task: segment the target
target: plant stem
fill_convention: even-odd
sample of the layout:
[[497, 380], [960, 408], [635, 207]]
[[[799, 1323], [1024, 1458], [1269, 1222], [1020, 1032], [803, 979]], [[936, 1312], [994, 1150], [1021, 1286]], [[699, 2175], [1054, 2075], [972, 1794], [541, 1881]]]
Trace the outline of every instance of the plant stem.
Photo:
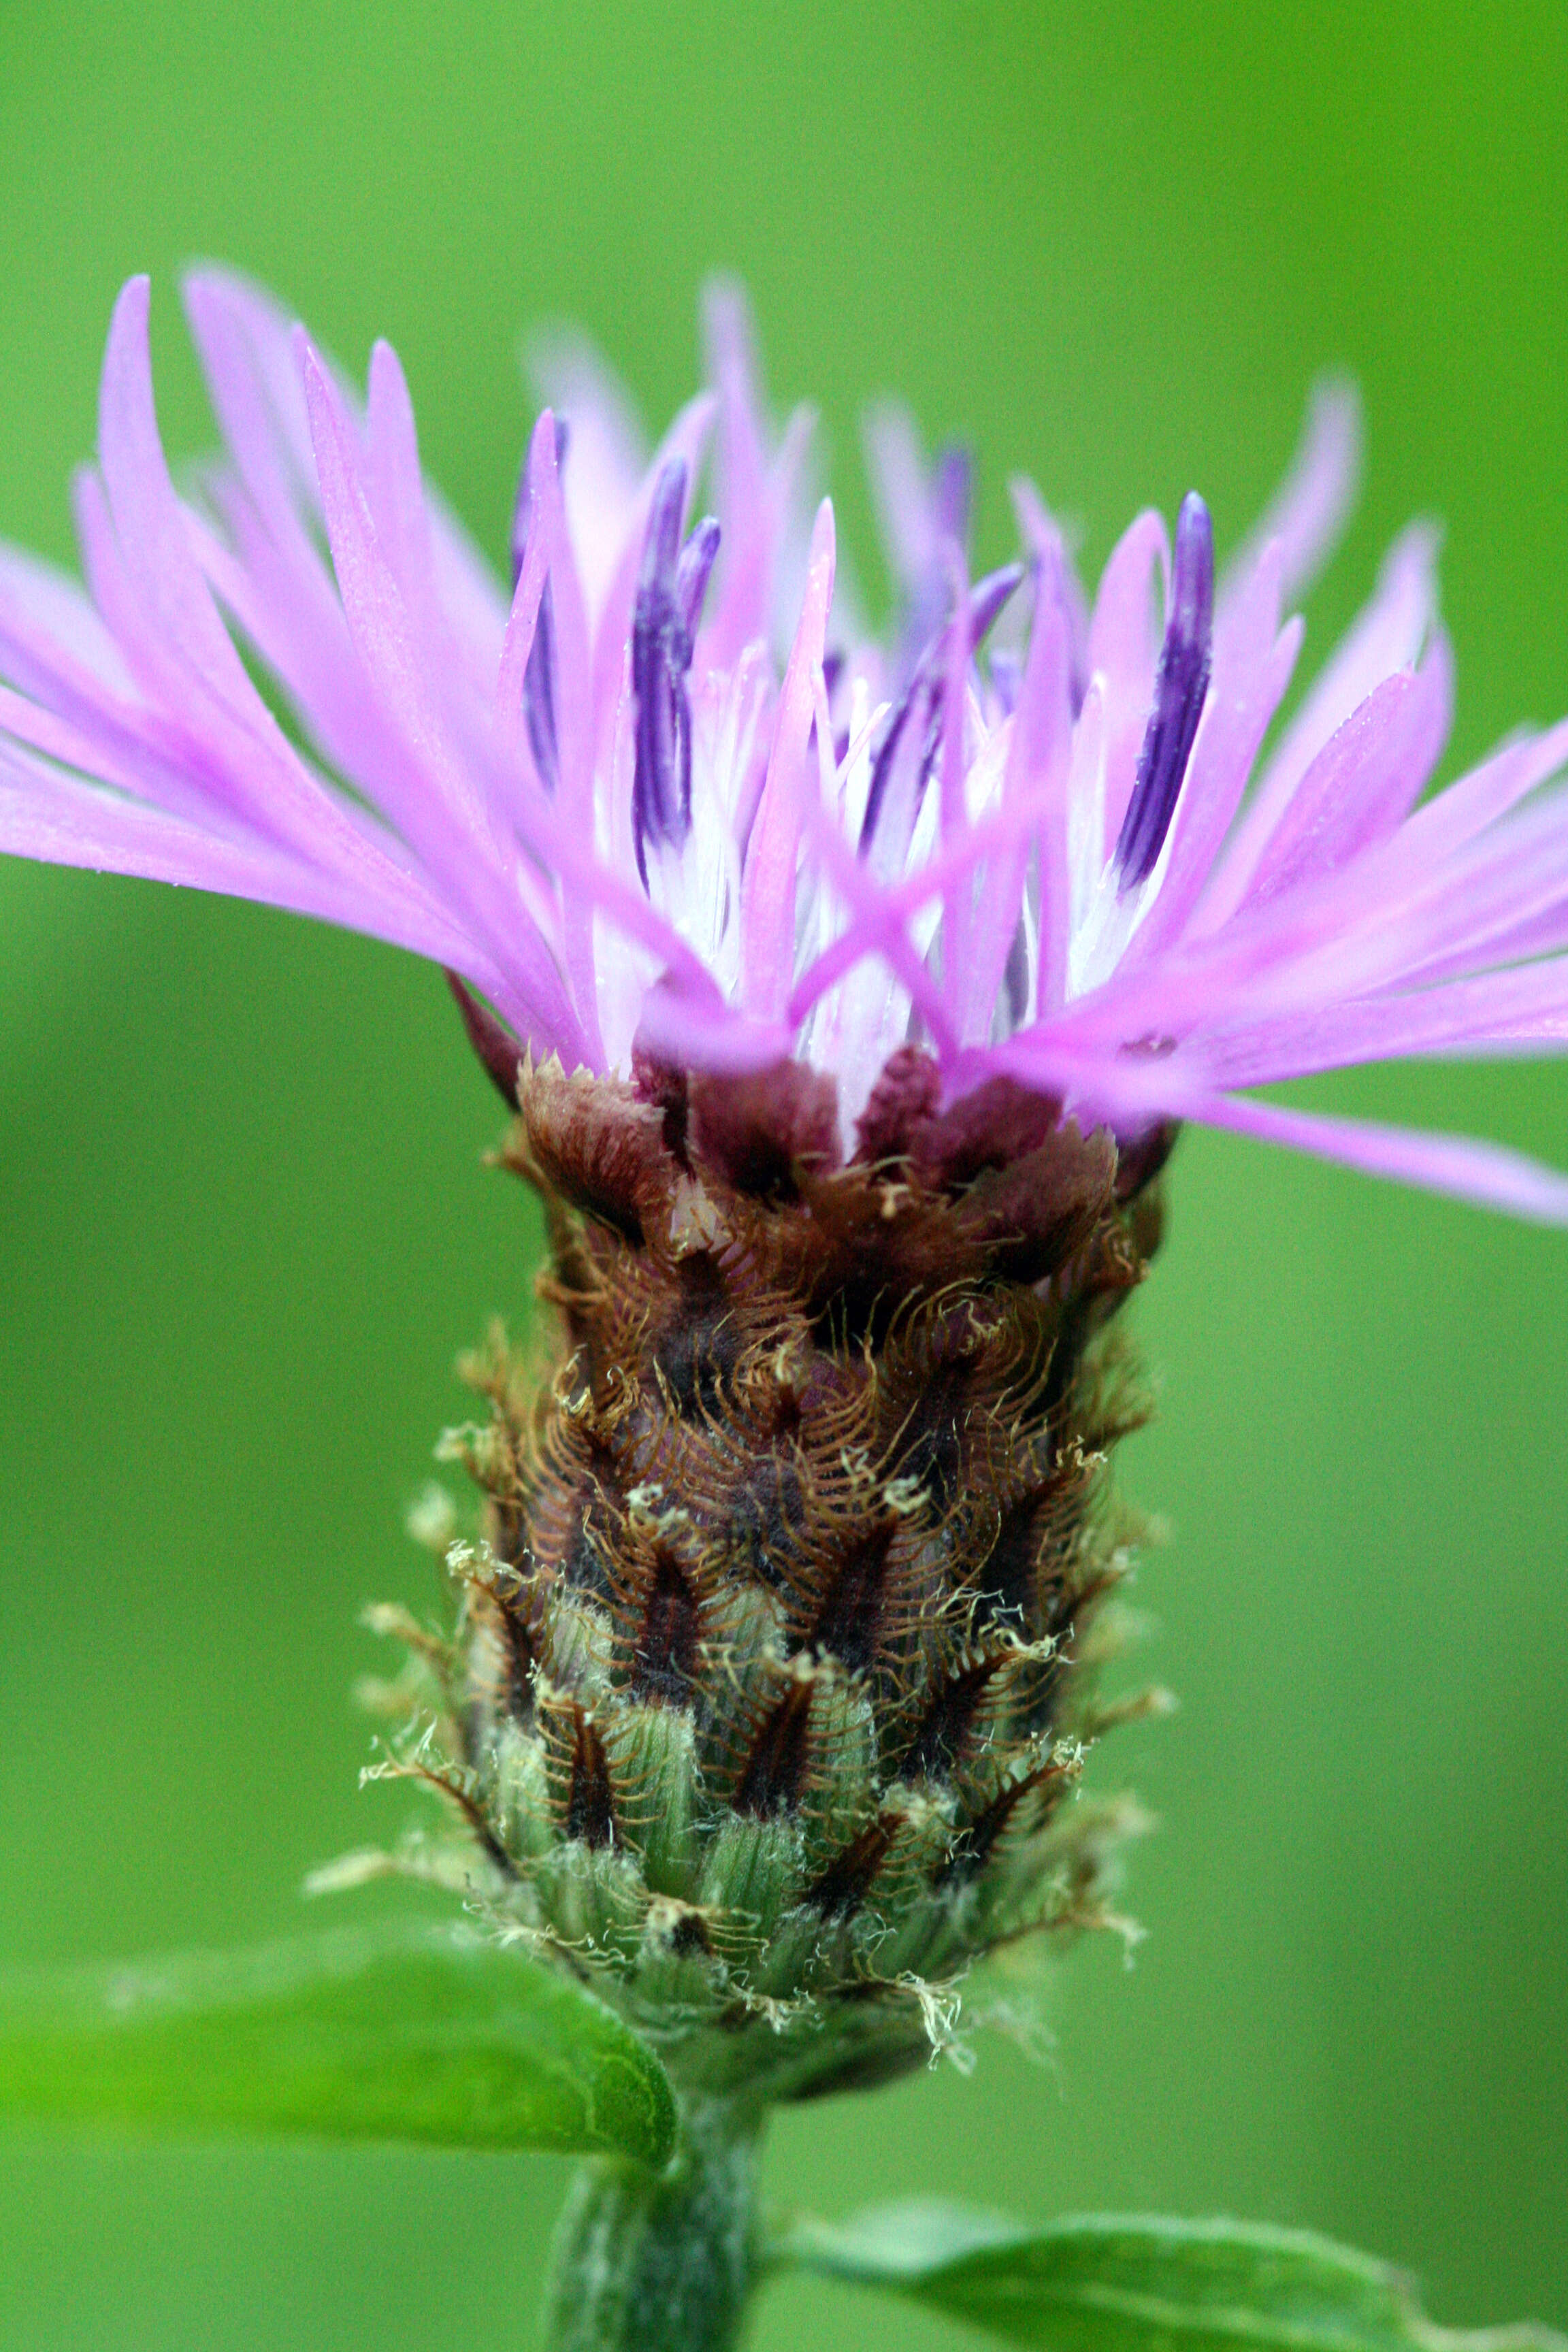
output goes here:
[[728, 2099], [683, 2102], [681, 2136], [676, 2154], [663, 2174], [620, 2161], [598, 2160], [581, 2168], [555, 2232], [542, 2340], [549, 2352], [727, 2352], [737, 2343], [743, 2312], [760, 2267], [755, 2224], [756, 2159], [762, 2116], [755, 2107]]

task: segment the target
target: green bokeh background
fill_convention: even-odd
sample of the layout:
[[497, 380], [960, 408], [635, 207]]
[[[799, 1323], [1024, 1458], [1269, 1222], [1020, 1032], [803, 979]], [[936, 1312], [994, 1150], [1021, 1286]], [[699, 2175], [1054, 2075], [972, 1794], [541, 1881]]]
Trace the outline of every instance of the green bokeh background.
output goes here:
[[[209, 433], [172, 293], [181, 260], [216, 253], [274, 281], [347, 360], [384, 331], [405, 359], [432, 471], [498, 555], [527, 416], [515, 357], [526, 321], [581, 318], [659, 421], [692, 383], [696, 288], [714, 265], [743, 272], [762, 319], [776, 401], [820, 400], [844, 524], [877, 594], [856, 442], [861, 404], [889, 387], [984, 456], [983, 553], [1001, 549], [1006, 472], [1026, 465], [1099, 562], [1135, 506], [1201, 484], [1234, 541], [1288, 456], [1306, 382], [1326, 362], [1356, 372], [1371, 415], [1368, 488], [1341, 563], [1309, 611], [1319, 652], [1412, 510], [1440, 513], [1461, 693], [1453, 760], [1568, 705], [1568, 336], [1563, 332], [1568, 11], [1497, 6], [990, 6], [982, 0], [821, 0], [810, 6], [504, 5], [91, 7], [5, 0], [0, 44], [0, 531], [64, 555], [68, 468], [91, 446], [97, 355], [118, 281], [151, 268], [164, 429], [176, 448]], [[1135, 1856], [1128, 1900], [1150, 1931], [1130, 1971], [1110, 1938], [1080, 1948], [1057, 1974], [1047, 2061], [988, 2039], [978, 2067], [784, 2120], [769, 2158], [772, 2190], [834, 2213], [879, 2194], [962, 2191], [1032, 2214], [1099, 2205], [1233, 2211], [1329, 2229], [1418, 2270], [1442, 2318], [1568, 2317], [1568, 1452], [1562, 1438], [1568, 1242], [1223, 1140], [1190, 1137], [1178, 1159], [1170, 1250], [1136, 1311], [1164, 1405], [1124, 1474], [1173, 1529], [1142, 1577], [1149, 1668], [1182, 1694], [1173, 1721], [1119, 1738], [1099, 1776], [1134, 1782], [1161, 1824]], [[369, 1596], [434, 1602], [428, 1567], [399, 1532], [437, 1426], [463, 1411], [450, 1362], [493, 1309], [526, 1316], [536, 1229], [523, 1199], [477, 1162], [498, 1121], [431, 973], [383, 950], [265, 913], [128, 884], [5, 866], [0, 909], [0, 1960], [59, 1958], [289, 1931], [307, 1865], [397, 1825], [400, 1799], [354, 1787], [367, 1737], [347, 1693], [377, 1655], [353, 1617]], [[549, 2161], [243, 2148], [135, 2149], [37, 2138], [0, 2140], [0, 2344], [23, 2347], [349, 2347], [525, 2343], [561, 2171]], [[1378, 1072], [1312, 1089], [1313, 1100], [1482, 1129], [1568, 1162], [1568, 1072]], [[947, 2329], [804, 2285], [771, 2294], [756, 2342], [938, 2347]]]

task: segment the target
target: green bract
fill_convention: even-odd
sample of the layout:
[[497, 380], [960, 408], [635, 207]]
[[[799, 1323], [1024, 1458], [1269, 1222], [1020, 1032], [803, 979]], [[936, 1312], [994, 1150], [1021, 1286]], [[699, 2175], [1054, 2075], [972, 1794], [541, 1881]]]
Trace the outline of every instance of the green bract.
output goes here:
[[413, 1635], [404, 1731], [391, 1767], [438, 1785], [458, 1809], [460, 1846], [405, 1855], [407, 1864], [468, 1885], [496, 1923], [587, 1980], [650, 2039], [693, 2096], [780, 2100], [882, 2080], [951, 2039], [966, 1972], [1000, 1942], [1101, 1918], [1100, 1865], [1123, 1814], [1078, 1799], [1082, 1754], [1103, 1721], [1091, 1696], [1097, 1607], [1126, 1570], [1132, 1525], [1109, 1500], [1108, 1449], [1142, 1414], [1113, 1321], [1159, 1235], [1153, 1182], [1167, 1138], [1130, 1159], [1002, 1080], [943, 1113], [932, 1063], [912, 1052], [863, 1118], [860, 1157], [838, 1161], [831, 1086], [799, 1064], [729, 1081], [645, 1068], [635, 1085], [524, 1068], [509, 1159], [543, 1194], [553, 1250], [542, 1293], [560, 1318], [554, 1365], [534, 1368], [497, 1349], [472, 1370], [493, 1417], [454, 1443], [486, 1497], [482, 1539], [443, 1548], [461, 1596], [454, 1642]]

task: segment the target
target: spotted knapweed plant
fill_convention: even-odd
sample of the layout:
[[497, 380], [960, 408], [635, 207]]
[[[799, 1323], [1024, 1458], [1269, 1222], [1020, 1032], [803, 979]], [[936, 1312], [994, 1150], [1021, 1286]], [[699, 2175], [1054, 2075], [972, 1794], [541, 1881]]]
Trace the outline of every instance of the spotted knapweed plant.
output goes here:
[[454, 1924], [9, 1988], [0, 2004], [0, 2103], [12, 2112], [553, 2148], [588, 2157], [558, 2233], [546, 2327], [552, 2347], [724, 2347], [769, 2265], [810, 2263], [1058, 2352], [1149, 2352], [1173, 2340], [1389, 2349], [1436, 2336], [1389, 2273], [1313, 2238], [1240, 2226], [1098, 2218], [1033, 2229], [947, 2209], [765, 2227], [753, 2202], [757, 2142], [773, 2105], [874, 2085], [956, 2047], [988, 1954], [1100, 1923], [1123, 1809], [1079, 1793], [1085, 1750], [1126, 1706], [1095, 1696], [1138, 1524], [1110, 1496], [1108, 1454], [1144, 1410], [1120, 1313], [1159, 1244], [1163, 1173], [1183, 1121], [1207, 1122], [1550, 1223], [1568, 1223], [1568, 1179], [1485, 1143], [1304, 1114], [1250, 1089], [1366, 1059], [1556, 1049], [1568, 1024], [1568, 729], [1521, 736], [1433, 795], [1452, 688], [1426, 529], [1396, 543], [1369, 605], [1269, 744], [1301, 639], [1285, 611], [1328, 551], [1352, 486], [1354, 404], [1325, 390], [1279, 499], [1222, 575], [1204, 501], [1132, 522], [1087, 601], [1060, 532], [1028, 483], [1015, 484], [1019, 560], [972, 580], [963, 458], [926, 465], [908, 422], [884, 412], [868, 441], [899, 609], [877, 639], [836, 590], [834, 510], [802, 502], [808, 424], [769, 429], [739, 298], [719, 289], [708, 309], [710, 382], [648, 461], [620, 395], [581, 347], [554, 350], [516, 502], [509, 597], [423, 480], [403, 373], [378, 344], [363, 401], [261, 292], [204, 272], [185, 300], [227, 451], [174, 488], [154, 423], [143, 280], [120, 297], [103, 373], [98, 460], [76, 488], [86, 589], [15, 551], [0, 566], [0, 850], [245, 896], [373, 933], [446, 967], [471, 1042], [514, 1118], [501, 1157], [543, 1200], [548, 1353], [490, 1345], [468, 1367], [483, 1414], [441, 1444], [471, 1485], [419, 1513], [450, 1586], [445, 1631], [379, 1612], [407, 1648], [377, 1773], [426, 1783], [439, 1823], [317, 1875], [338, 1888], [390, 1870], [448, 1887]]

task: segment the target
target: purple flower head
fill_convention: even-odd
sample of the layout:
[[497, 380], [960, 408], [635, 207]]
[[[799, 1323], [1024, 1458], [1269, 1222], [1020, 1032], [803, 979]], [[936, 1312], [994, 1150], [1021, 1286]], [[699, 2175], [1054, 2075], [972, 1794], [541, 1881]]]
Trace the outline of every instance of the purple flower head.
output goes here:
[[[1558, 1051], [1568, 1021], [1568, 726], [1511, 739], [1467, 776], [1424, 798], [1448, 731], [1451, 659], [1436, 614], [1433, 534], [1416, 527], [1394, 547], [1370, 603], [1265, 753], [1301, 639], [1283, 605], [1310, 581], [1339, 528], [1355, 466], [1356, 415], [1342, 390], [1319, 394], [1297, 466], [1264, 522], [1216, 583], [1208, 509], [1185, 500], [1172, 556], [1158, 516], [1134, 520], [1086, 604], [1059, 534], [1027, 483], [1014, 486], [1025, 563], [971, 585], [965, 562], [970, 469], [956, 453], [928, 471], [907, 422], [884, 413], [869, 444], [901, 610], [884, 646], [834, 609], [834, 512], [801, 509], [805, 418], [773, 437], [760, 399], [743, 304], [721, 288], [708, 306], [710, 385], [646, 458], [622, 397], [582, 349], [557, 348], [519, 492], [510, 601], [421, 475], [409, 393], [394, 352], [377, 344], [363, 403], [264, 295], [237, 278], [204, 271], [186, 285], [187, 312], [227, 447], [185, 498], [173, 488], [153, 417], [143, 279], [119, 299], [103, 369], [98, 459], [76, 488], [85, 589], [14, 550], [0, 563], [0, 850], [246, 896], [364, 930], [461, 973], [489, 1042], [604, 1073], [644, 1060], [740, 1074], [795, 1059], [830, 1080], [846, 1151], [889, 1065], [918, 1047], [948, 1104], [1002, 1076], [1132, 1144], [1173, 1118], [1205, 1121], [1542, 1219], [1568, 1222], [1568, 1180], [1489, 1145], [1316, 1116], [1256, 1099], [1247, 1089], [1369, 1059]], [[269, 672], [298, 724], [286, 733], [252, 677]], [[718, 518], [687, 525], [699, 484]]]

